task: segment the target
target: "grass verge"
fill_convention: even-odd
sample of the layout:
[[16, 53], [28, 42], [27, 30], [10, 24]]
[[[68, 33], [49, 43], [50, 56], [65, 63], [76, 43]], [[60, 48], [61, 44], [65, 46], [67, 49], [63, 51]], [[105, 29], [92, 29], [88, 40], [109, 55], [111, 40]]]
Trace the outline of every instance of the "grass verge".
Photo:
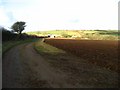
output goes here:
[[17, 46], [17, 45], [25, 43], [34, 42], [38, 40], [39, 39], [29, 39], [25, 40], [12, 41], [3, 42], [2, 45], [2, 51], [3, 57], [5, 53], [13, 47]]
[[63, 53], [64, 55], [65, 51], [62, 50], [52, 46], [45, 43], [41, 40], [38, 40], [38, 41], [34, 43], [34, 48], [38, 53], [42, 54], [46, 54], [49, 55], [47, 54], [51, 55], [55, 55]]

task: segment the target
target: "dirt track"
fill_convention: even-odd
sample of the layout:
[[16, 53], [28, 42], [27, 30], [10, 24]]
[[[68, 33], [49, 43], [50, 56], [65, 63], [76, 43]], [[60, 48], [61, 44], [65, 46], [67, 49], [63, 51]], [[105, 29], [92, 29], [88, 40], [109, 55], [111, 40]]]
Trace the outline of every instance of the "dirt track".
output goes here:
[[[53, 88], [63, 88], [67, 87], [71, 88], [77, 87], [81, 88], [88, 87], [93, 87], [95, 86], [90, 86], [86, 84], [83, 85], [73, 81], [76, 78], [77, 81], [77, 78], [83, 80], [81, 79], [87, 78], [88, 78], [89, 75], [87, 74], [86, 75], [88, 76], [84, 76], [84, 74], [82, 75], [83, 71], [82, 71], [81, 75], [76, 77], [70, 73], [68, 77], [68, 75], [67, 73], [60, 71], [60, 69], [55, 68], [50, 65], [42, 56], [35, 51], [32, 45], [34, 44], [32, 43], [28, 44], [23, 44], [13, 48], [5, 54], [5, 56], [3, 59], [3, 79], [3, 88], [44, 88], [42, 87], [48, 88], [52, 87]], [[117, 73], [112, 72], [108, 71], [107, 71], [103, 69], [103, 72], [100, 73], [106, 76], [102, 79], [106, 78], [106, 82], [110, 83], [110, 86], [108, 87], [116, 87], [117, 77]], [[93, 69], [94, 71], [91, 70], [91, 72], [95, 73], [96, 72], [100, 72], [97, 70], [101, 70], [100, 71], [102, 70], [98, 68], [100, 67], [92, 67], [95, 69]], [[82, 62], [79, 68], [85, 69], [85, 67], [87, 64], [82, 65]], [[89, 69], [85, 72], [90, 71], [90, 68], [86, 68]], [[72, 83], [70, 82], [68, 81], [72, 81]], [[92, 75], [90, 75], [90, 76], [94, 76]]]

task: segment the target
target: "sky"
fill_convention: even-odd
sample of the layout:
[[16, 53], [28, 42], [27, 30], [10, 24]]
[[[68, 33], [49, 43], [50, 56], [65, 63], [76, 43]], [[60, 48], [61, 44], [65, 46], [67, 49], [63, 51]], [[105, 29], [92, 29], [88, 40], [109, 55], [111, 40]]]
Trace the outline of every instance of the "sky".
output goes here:
[[17, 21], [25, 21], [27, 26], [26, 25], [25, 31], [29, 31], [50, 30], [74, 30], [97, 30], [95, 29], [104, 30], [117, 30], [118, 28], [118, 3], [120, 0], [0, 0], [0, 26], [2, 26], [6, 28], [10, 28], [12, 24], [16, 22]]

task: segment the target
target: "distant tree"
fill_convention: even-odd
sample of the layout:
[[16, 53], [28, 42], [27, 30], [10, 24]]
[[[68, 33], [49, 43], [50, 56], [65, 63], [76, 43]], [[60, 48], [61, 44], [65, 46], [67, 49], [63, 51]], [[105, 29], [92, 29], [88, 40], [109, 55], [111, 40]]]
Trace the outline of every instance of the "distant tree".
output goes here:
[[73, 36], [65, 33], [64, 33], [61, 35], [65, 38], [69, 38]]
[[18, 21], [14, 23], [11, 27], [12, 31], [15, 32], [16, 32], [21, 35], [22, 31], [25, 29], [26, 25], [25, 24], [27, 23], [22, 21], [18, 22]]

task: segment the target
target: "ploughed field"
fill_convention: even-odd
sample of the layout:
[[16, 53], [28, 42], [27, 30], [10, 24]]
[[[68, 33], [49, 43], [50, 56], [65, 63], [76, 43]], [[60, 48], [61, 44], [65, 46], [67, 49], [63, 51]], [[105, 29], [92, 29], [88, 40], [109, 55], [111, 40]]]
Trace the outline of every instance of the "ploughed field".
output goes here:
[[83, 60], [88, 60], [89, 62], [94, 64], [97, 65], [101, 66], [106, 68], [117, 72], [118, 70], [118, 41], [104, 40], [85, 40], [69, 39], [45, 39], [45, 41], [44, 42], [51, 45], [64, 50], [68, 52], [69, 53], [71, 53], [80, 57], [81, 58], [85, 59]]

